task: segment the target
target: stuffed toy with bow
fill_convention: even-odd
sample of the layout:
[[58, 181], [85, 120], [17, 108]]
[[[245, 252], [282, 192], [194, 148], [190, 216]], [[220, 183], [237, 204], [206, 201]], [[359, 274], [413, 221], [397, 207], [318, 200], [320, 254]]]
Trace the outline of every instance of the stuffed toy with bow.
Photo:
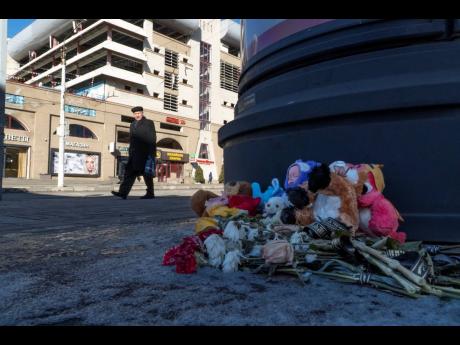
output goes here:
[[403, 221], [403, 219], [395, 207], [389, 200], [385, 198], [382, 192], [385, 186], [383, 176], [381, 169], [384, 165], [366, 164], [361, 164], [358, 169], [367, 173], [367, 177], [364, 182], [363, 193], [358, 197], [358, 201], [360, 221], [360, 229], [370, 235], [377, 236], [388, 236], [404, 244], [407, 235], [403, 232], [397, 232], [399, 225], [399, 221]]
[[399, 225], [399, 221], [403, 221], [403, 219], [397, 210], [389, 200], [384, 197], [382, 193], [385, 185], [382, 169], [383, 164], [359, 164], [355, 165], [341, 161], [337, 161], [330, 164], [331, 170], [347, 178], [355, 187], [357, 194], [358, 207], [360, 220], [359, 225], [359, 229], [371, 236], [388, 236], [404, 244], [406, 238], [406, 234], [402, 232], [397, 232]]

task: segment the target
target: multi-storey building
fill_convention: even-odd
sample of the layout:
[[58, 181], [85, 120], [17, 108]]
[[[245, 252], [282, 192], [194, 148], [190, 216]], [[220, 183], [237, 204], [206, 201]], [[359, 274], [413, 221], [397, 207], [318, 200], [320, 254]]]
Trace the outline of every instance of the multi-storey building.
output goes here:
[[[132, 119], [129, 107], [143, 105], [147, 117], [154, 120], [158, 136], [159, 161], [157, 174], [163, 179], [182, 180], [193, 175], [194, 166], [201, 165], [205, 178], [212, 172], [215, 181], [223, 165], [222, 149], [217, 145], [217, 132], [220, 127], [233, 119], [234, 107], [237, 101], [237, 88], [240, 69], [240, 25], [232, 20], [206, 19], [50, 19], [41, 19], [34, 22], [8, 41], [9, 56], [6, 112], [8, 116], [6, 131], [7, 159], [27, 168], [10, 169], [10, 176], [37, 178], [42, 175], [53, 174], [54, 142], [58, 140], [54, 133], [59, 112], [59, 93], [61, 86], [62, 57], [65, 56], [66, 74], [66, 115], [71, 128], [67, 142], [79, 137], [85, 143], [73, 151], [90, 152], [100, 155], [101, 169], [98, 175], [102, 179], [116, 175], [117, 167], [124, 160], [129, 124]], [[27, 162], [19, 163], [21, 154], [17, 154], [17, 142], [8, 150], [8, 139], [19, 136], [8, 132], [21, 129], [9, 128], [15, 121], [30, 133], [21, 137], [28, 137]], [[34, 133], [49, 132], [46, 165], [42, 162], [45, 158], [42, 148], [36, 150], [40, 153], [37, 157], [33, 148], [40, 141]], [[33, 102], [40, 105], [40, 113], [28, 108]], [[95, 150], [86, 141], [93, 141]]]

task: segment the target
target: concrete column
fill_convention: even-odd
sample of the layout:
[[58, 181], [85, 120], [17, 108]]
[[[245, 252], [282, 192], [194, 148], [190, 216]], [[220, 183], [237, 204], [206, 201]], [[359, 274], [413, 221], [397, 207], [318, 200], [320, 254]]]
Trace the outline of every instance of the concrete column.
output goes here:
[[4, 165], [4, 137], [5, 109], [5, 102], [6, 80], [7, 50], [7, 19], [0, 19], [0, 200], [2, 200], [2, 185]]
[[107, 36], [107, 40], [112, 41], [112, 28], [109, 24], [108, 26]]

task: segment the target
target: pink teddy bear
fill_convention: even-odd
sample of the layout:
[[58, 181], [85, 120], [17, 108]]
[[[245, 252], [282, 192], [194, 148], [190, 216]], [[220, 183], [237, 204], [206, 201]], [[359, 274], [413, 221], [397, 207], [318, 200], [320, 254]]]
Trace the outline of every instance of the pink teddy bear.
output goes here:
[[384, 197], [377, 187], [372, 172], [367, 172], [368, 178], [365, 184], [367, 188], [367, 192], [358, 197], [358, 202], [360, 218], [360, 229], [371, 235], [382, 236], [387, 236], [396, 240], [403, 244], [406, 239], [406, 233], [397, 231], [399, 225], [398, 220], [404, 221], [403, 220], [399, 213], [390, 201]]

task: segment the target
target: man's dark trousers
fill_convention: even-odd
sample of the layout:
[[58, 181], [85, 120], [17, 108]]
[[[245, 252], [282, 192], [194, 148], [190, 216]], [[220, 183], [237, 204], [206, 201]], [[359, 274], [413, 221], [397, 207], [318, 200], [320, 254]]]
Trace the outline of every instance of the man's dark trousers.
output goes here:
[[147, 187], [147, 195], [154, 195], [154, 191], [153, 176], [151, 175], [141, 174], [140, 172], [126, 168], [125, 173], [123, 181], [120, 186], [119, 190], [120, 194], [127, 196], [129, 193], [134, 183], [137, 176], [142, 175], [145, 183]]

